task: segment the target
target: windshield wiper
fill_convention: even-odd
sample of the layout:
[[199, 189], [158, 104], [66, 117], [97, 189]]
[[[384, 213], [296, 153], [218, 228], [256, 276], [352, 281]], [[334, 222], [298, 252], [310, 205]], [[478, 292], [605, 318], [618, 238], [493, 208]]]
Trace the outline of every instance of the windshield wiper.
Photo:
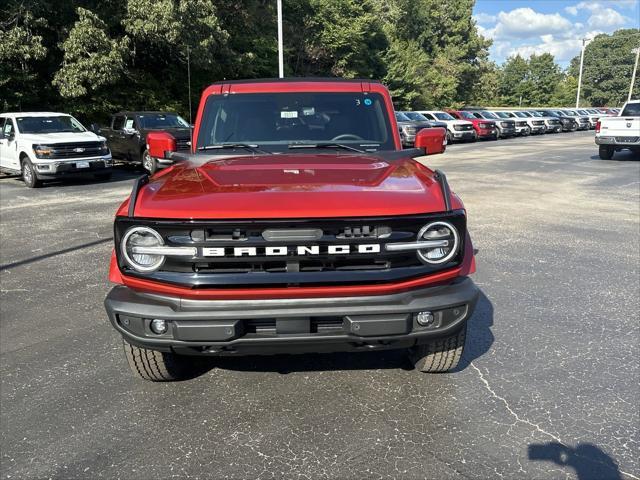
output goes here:
[[288, 149], [302, 149], [306, 148], [308, 149], [321, 148], [342, 149], [356, 152], [361, 153], [366, 153], [362, 150], [357, 148], [342, 144], [330, 142], [325, 143], [293, 143], [288, 145]]
[[258, 145], [254, 144], [236, 143], [225, 143], [223, 144], [218, 144], [202, 146], [197, 148], [198, 151], [216, 150], [229, 149], [243, 149], [251, 151], [255, 153], [272, 154], [274, 153], [264, 150], [260, 149]]

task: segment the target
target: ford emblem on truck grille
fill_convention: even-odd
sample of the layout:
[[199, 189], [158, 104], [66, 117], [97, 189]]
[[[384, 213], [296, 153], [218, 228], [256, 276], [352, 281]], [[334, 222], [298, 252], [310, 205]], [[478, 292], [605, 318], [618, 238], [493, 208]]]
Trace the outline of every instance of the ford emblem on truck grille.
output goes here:
[[73, 151], [76, 153], [83, 153], [85, 150], [85, 148], [79, 147], [78, 148], [74, 148]]

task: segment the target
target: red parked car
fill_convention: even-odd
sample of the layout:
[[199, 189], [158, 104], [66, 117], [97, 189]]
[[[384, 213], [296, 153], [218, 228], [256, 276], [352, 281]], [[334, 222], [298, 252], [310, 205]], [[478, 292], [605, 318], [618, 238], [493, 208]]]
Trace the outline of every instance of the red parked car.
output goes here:
[[149, 154], [176, 162], [152, 177], [142, 176], [117, 212], [109, 279], [116, 284], [104, 301], [110, 321], [123, 338], [126, 357], [134, 374], [147, 380], [164, 381], [192, 376], [194, 355], [206, 356], [405, 349], [419, 372], [439, 372], [454, 368], [462, 357], [467, 322], [476, 306], [478, 291], [468, 275], [475, 271], [474, 251], [466, 226], [466, 212], [460, 198], [450, 191], [445, 175], [414, 160], [419, 155], [442, 153], [446, 145], [444, 128], [422, 129], [416, 135], [414, 149], [402, 149], [390, 94], [382, 84], [369, 80], [275, 79], [219, 82], [205, 89], [200, 101], [190, 153], [176, 152], [176, 140], [165, 131], [148, 134]]
[[495, 122], [489, 120], [478, 118], [470, 112], [454, 110], [447, 110], [448, 113], [457, 119], [469, 121], [473, 123], [473, 127], [476, 133], [478, 139], [492, 139], [494, 140], [498, 138], [498, 130]]

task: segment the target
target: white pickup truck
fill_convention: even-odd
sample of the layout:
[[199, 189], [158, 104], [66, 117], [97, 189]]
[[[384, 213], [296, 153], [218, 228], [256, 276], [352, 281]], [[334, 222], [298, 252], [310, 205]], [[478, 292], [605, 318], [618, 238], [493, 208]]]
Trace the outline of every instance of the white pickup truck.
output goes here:
[[112, 171], [112, 157], [105, 138], [87, 130], [79, 121], [67, 114], [48, 112], [0, 113], [0, 171], [12, 174], [21, 174], [25, 185], [31, 188], [40, 186], [44, 180], [50, 180], [65, 177], [90, 174], [99, 179], [109, 179]]
[[599, 147], [599, 155], [601, 159], [608, 160], [612, 158], [615, 152], [625, 149], [629, 149], [636, 154], [640, 156], [640, 100], [636, 100], [626, 103], [618, 116], [612, 117], [602, 117], [596, 122], [595, 137], [595, 142]]

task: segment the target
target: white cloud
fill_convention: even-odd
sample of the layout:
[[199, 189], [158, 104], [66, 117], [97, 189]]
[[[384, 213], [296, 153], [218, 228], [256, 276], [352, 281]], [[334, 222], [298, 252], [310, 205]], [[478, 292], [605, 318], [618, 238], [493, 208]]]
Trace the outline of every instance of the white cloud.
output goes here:
[[496, 15], [492, 15], [485, 13], [481, 12], [474, 15], [473, 16], [473, 17], [478, 24], [487, 24], [494, 23], [497, 19]]
[[608, 8], [594, 11], [592, 15], [588, 18], [587, 24], [592, 28], [614, 28], [627, 24], [628, 19], [615, 10]]
[[526, 58], [534, 54], [539, 55], [543, 53], [549, 53], [553, 55], [558, 62], [563, 63], [567, 62], [580, 53], [582, 42], [582, 38], [592, 38], [603, 32], [595, 30], [587, 32], [575, 32], [569, 36], [559, 37], [552, 35], [545, 35], [541, 38], [542, 42], [536, 44], [515, 46], [506, 41], [503, 45], [497, 47], [496, 52], [507, 57], [512, 55], [519, 54]]
[[526, 38], [559, 32], [572, 28], [571, 22], [558, 13], [550, 14], [544, 14], [536, 12], [530, 8], [526, 7], [524, 8], [518, 8], [508, 12], [501, 11], [498, 15], [498, 22], [495, 27], [494, 38]]

